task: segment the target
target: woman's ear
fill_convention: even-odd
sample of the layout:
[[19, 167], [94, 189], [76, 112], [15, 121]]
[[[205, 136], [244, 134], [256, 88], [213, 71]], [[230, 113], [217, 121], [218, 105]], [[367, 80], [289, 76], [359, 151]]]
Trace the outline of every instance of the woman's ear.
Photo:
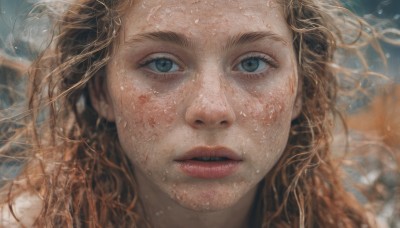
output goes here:
[[115, 116], [112, 102], [110, 98], [108, 89], [107, 84], [106, 74], [104, 69], [102, 69], [94, 76], [92, 80], [89, 81], [88, 86], [89, 94], [91, 103], [93, 107], [101, 117], [105, 118], [107, 121], [114, 122], [115, 120]]
[[302, 101], [303, 81], [302, 77], [300, 75], [298, 83], [297, 92], [293, 108], [292, 115], [292, 120], [293, 120], [299, 116], [301, 112], [302, 108]]

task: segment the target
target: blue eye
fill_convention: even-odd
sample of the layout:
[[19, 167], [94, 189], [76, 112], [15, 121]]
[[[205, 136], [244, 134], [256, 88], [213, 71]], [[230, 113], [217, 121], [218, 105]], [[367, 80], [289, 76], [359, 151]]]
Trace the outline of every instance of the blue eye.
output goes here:
[[145, 66], [149, 68], [151, 70], [158, 73], [172, 73], [178, 71], [179, 71], [179, 67], [173, 60], [166, 58], [154, 58], [156, 59], [152, 59], [144, 63], [143, 66]]
[[264, 70], [268, 67], [268, 63], [267, 62], [264, 58], [260, 57], [250, 57], [241, 61], [238, 65], [237, 69], [240, 71], [242, 71], [250, 73], [259, 72]]

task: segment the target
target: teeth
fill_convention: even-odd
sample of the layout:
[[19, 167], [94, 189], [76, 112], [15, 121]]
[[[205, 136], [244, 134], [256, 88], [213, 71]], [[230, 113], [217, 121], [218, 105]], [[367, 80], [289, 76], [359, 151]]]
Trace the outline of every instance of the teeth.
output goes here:
[[224, 161], [228, 159], [224, 157], [197, 157], [199, 158], [194, 158], [194, 160], [201, 161], [207, 161], [205, 162], [212, 161]]

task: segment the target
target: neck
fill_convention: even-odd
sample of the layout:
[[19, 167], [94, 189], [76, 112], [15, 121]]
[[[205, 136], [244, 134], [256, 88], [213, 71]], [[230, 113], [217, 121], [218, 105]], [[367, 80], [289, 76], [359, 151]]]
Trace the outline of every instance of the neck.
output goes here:
[[[251, 218], [253, 207], [255, 197], [256, 199], [257, 187], [251, 190], [236, 203], [232, 206], [223, 210], [213, 211], [198, 211], [186, 208], [173, 200], [164, 192], [157, 191], [157, 187], [145, 184], [141, 184], [139, 187], [139, 197], [142, 203], [142, 212], [149, 223], [155, 228], [160, 227], [185, 227], [198, 228], [202, 227], [213, 228], [222, 227], [239, 228], [250, 227], [251, 223]], [[137, 177], [139, 183], [148, 182], [143, 178]]]

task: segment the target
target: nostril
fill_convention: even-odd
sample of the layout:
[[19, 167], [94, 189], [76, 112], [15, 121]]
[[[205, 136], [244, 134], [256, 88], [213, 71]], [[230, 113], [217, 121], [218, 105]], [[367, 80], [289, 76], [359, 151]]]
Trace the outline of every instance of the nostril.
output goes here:
[[198, 125], [202, 125], [205, 123], [203, 121], [199, 120], [195, 120], [195, 124]]
[[228, 125], [228, 121], [224, 120], [225, 121], [221, 121], [220, 124], [221, 125]]

